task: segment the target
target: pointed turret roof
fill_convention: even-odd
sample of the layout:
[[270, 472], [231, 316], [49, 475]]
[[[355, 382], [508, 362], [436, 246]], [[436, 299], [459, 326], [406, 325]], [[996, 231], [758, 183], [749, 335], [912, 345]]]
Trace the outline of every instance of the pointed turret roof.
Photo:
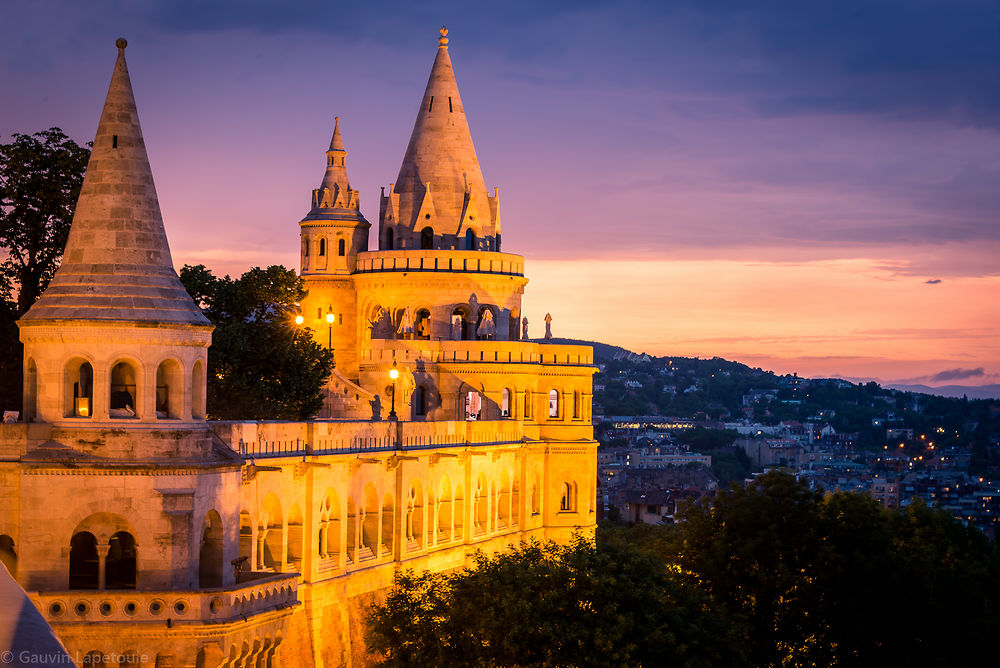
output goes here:
[[318, 221], [337, 221], [369, 225], [360, 212], [359, 193], [350, 186], [346, 165], [347, 152], [345, 148], [339, 126], [339, 117], [335, 117], [335, 127], [327, 153], [326, 168], [323, 179], [318, 189], [313, 190], [312, 209], [301, 222]]
[[126, 40], [118, 39], [118, 54], [61, 265], [45, 292], [23, 317], [21, 321], [88, 320], [199, 325], [209, 326], [208, 321], [185, 290], [174, 270], [138, 116], [124, 54]]
[[326, 153], [327, 157], [327, 168], [320, 189], [327, 189], [344, 193], [350, 189], [346, 166], [347, 151], [345, 149], [339, 126], [339, 117], [335, 117], [335, 126], [329, 148]]
[[433, 193], [435, 209], [444, 222], [460, 225], [467, 194], [475, 201], [487, 203], [487, 193], [448, 50], [447, 30], [442, 28], [437, 53], [393, 192], [401, 194], [401, 208], [408, 205], [415, 216], [428, 181]]

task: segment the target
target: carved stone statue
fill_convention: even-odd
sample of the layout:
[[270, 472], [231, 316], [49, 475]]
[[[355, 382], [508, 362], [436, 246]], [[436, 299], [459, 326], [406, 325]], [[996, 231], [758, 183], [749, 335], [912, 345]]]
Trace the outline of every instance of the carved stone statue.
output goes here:
[[372, 401], [369, 402], [372, 410], [372, 421], [381, 421], [381, 402], [380, 395], [375, 395]]
[[462, 340], [463, 320], [461, 315], [456, 314], [452, 316], [451, 335], [452, 340]]
[[545, 317], [545, 321], [546, 327], [544, 337], [547, 340], [552, 338], [551, 326], [552, 318], [548, 312]]
[[402, 339], [412, 338], [414, 327], [412, 318], [410, 312], [410, 308], [406, 307], [400, 319], [399, 325], [396, 331]]
[[496, 329], [491, 310], [487, 308], [483, 312], [481, 316], [480, 322], [477, 328], [477, 337], [484, 340], [491, 339], [495, 336]]
[[522, 318], [522, 337], [521, 335], [522, 340], [529, 340], [528, 327], [529, 322], [526, 316]]

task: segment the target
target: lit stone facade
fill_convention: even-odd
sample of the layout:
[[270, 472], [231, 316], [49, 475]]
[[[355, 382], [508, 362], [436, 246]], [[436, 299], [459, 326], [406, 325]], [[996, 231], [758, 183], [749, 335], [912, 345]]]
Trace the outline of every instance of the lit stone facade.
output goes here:
[[205, 421], [205, 364], [212, 329], [182, 289], [173, 271], [120, 42], [119, 55], [62, 267], [46, 293], [20, 322], [25, 349], [25, 421], [0, 427], [0, 555], [79, 663], [107, 659], [152, 666], [364, 666], [363, 616], [401, 568], [444, 570], [462, 567], [476, 549], [492, 551], [526, 538], [564, 540], [595, 525], [596, 446], [591, 427], [592, 350], [588, 347], [547, 345], [522, 339], [521, 298], [526, 282], [522, 257], [501, 252], [498, 192], [486, 192], [443, 35], [397, 181], [381, 196], [376, 250], [368, 250], [369, 226], [347, 176], [347, 156], [338, 121], [326, 158], [326, 171], [300, 227], [303, 274], [310, 292], [300, 308], [318, 343], [334, 347], [337, 363], [320, 417], [303, 423]]

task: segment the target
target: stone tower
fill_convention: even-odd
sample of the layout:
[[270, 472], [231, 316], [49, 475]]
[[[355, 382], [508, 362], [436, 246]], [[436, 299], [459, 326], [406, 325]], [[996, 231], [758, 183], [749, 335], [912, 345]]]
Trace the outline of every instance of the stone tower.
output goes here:
[[367, 251], [369, 224], [360, 211], [359, 192], [351, 188], [348, 177], [346, 163], [347, 152], [344, 147], [337, 116], [331, 142], [326, 154], [326, 169], [321, 185], [312, 192], [312, 208], [300, 223], [301, 235], [301, 260], [302, 274], [320, 276], [347, 275], [355, 268], [357, 253]]
[[210, 345], [212, 326], [191, 299], [174, 271], [124, 55], [126, 41], [118, 40], [118, 55], [61, 265], [44, 294], [19, 321], [20, 337], [24, 345], [24, 412], [26, 420], [44, 422], [67, 429], [119, 429], [127, 426], [151, 429], [204, 428], [207, 349]]
[[500, 225], [497, 189], [492, 196], [487, 193], [448, 51], [447, 29], [442, 28], [437, 53], [397, 179], [380, 198], [380, 250], [404, 249], [475, 250], [500, 251]]

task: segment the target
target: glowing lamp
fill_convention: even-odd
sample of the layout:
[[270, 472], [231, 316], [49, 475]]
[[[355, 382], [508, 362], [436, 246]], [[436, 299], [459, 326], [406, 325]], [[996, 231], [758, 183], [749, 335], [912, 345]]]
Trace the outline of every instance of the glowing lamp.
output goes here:
[[295, 322], [298, 326], [299, 325], [303, 324], [304, 320], [303, 316], [300, 314], [295, 317]]

